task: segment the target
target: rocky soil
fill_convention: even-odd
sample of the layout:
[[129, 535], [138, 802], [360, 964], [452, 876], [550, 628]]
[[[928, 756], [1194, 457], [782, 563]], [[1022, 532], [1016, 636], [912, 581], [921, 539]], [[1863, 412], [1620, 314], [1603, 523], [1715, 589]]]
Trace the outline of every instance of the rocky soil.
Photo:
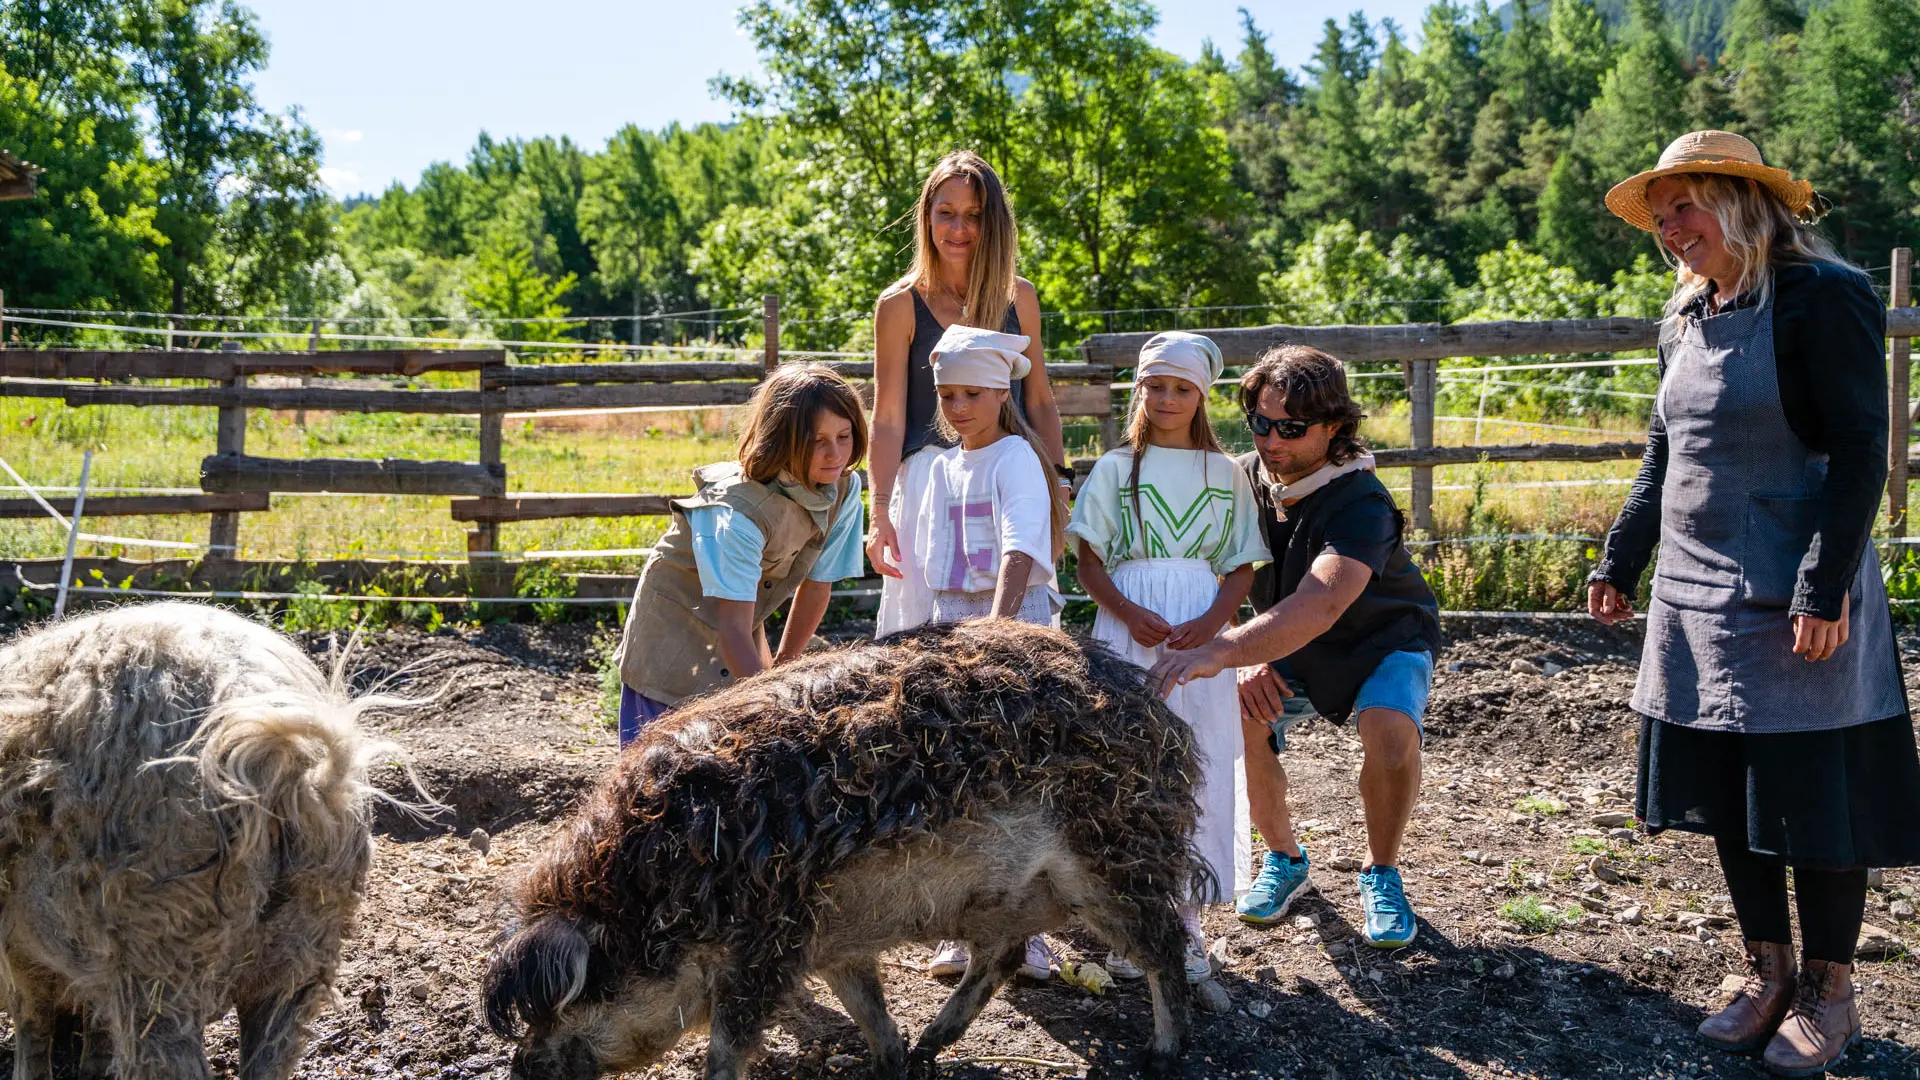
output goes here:
[[[1205, 918], [1219, 971], [1186, 1060], [1192, 1077], [1761, 1077], [1753, 1062], [1707, 1051], [1690, 1032], [1740, 968], [1739, 938], [1709, 844], [1699, 837], [1636, 830], [1630, 811], [1637, 720], [1627, 708], [1638, 639], [1578, 621], [1457, 623], [1434, 690], [1426, 746], [1426, 779], [1402, 864], [1422, 924], [1414, 946], [1386, 954], [1359, 945], [1355, 873], [1366, 840], [1355, 785], [1361, 750], [1350, 729], [1315, 720], [1291, 735], [1286, 763], [1317, 886], [1281, 927], [1244, 927], [1223, 909]], [[613, 734], [596, 720], [598, 685], [588, 630], [498, 625], [472, 634], [390, 634], [374, 641], [361, 679], [438, 701], [382, 724], [407, 749], [429, 790], [452, 808], [433, 821], [384, 810], [367, 904], [340, 978], [341, 1006], [322, 1019], [300, 1077], [505, 1078], [508, 1048], [483, 1029], [476, 990], [489, 942], [502, 926], [501, 890], [539, 848], [557, 816], [615, 756]], [[1100, 997], [1059, 983], [1018, 983], [1000, 993], [940, 1070], [943, 1077], [1134, 1077], [1151, 1023], [1145, 988], [1127, 983]], [[1920, 927], [1913, 919], [1920, 872], [1895, 869], [1877, 877], [1867, 917], [1874, 930], [1857, 976], [1867, 1035], [1836, 1076], [1920, 1078]], [[865, 1045], [830, 993], [816, 985], [814, 999], [783, 1015], [755, 1077], [865, 1077]], [[889, 955], [885, 973], [892, 1009], [910, 1036], [935, 1014], [949, 989], [917, 972], [929, 949], [908, 947]], [[693, 1039], [643, 1076], [688, 1080], [701, 1074], [703, 1048]], [[218, 1076], [237, 1065], [230, 1019], [209, 1034]], [[1095, 941], [1070, 927], [1054, 940], [1074, 960], [1105, 957]], [[1906, 639], [1908, 671], [1920, 674], [1920, 638]]]

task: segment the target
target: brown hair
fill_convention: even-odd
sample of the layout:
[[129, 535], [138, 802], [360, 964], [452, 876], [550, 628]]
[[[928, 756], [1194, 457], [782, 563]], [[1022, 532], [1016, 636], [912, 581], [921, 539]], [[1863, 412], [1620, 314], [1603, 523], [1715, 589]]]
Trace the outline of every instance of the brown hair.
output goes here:
[[[1148, 448], [1151, 425], [1146, 416], [1146, 395], [1143, 381], [1137, 380], [1124, 439], [1132, 453], [1129, 482], [1132, 505], [1145, 551], [1146, 529], [1140, 498], [1140, 476], [1143, 460]], [[1209, 387], [1201, 386], [1199, 403], [1190, 422], [1189, 437], [1194, 449], [1219, 453], [1225, 453], [1211, 425], [1207, 407]], [[1203, 465], [1203, 480], [1208, 478]]]
[[851, 385], [831, 368], [821, 363], [783, 365], [767, 378], [753, 394], [736, 454], [746, 476], [763, 484], [777, 479], [783, 472], [812, 488], [809, 472], [815, 416], [823, 408], [850, 421], [855, 445], [847, 468], [853, 468], [866, 456], [869, 439], [867, 423], [859, 398]]
[[[1043, 473], [1043, 481], [1049, 493], [1053, 556], [1056, 563], [1065, 548], [1065, 530], [1070, 518], [1066, 488], [1058, 482], [1049, 464], [1050, 459], [1044, 445], [1013, 400], [1010, 393], [1001, 404], [997, 421], [1002, 430], [1024, 439], [1033, 450]], [[960, 439], [959, 433], [946, 418], [944, 412], [937, 410], [934, 418], [936, 431], [944, 438], [957, 444]]]
[[1336, 358], [1320, 350], [1306, 346], [1285, 344], [1269, 348], [1239, 382], [1239, 403], [1244, 414], [1255, 413], [1260, 396], [1269, 386], [1281, 394], [1289, 413], [1296, 419], [1336, 424], [1328, 448], [1328, 460], [1335, 465], [1345, 464], [1366, 450], [1365, 442], [1358, 434], [1358, 425], [1366, 416], [1351, 396], [1343, 363]]
[[[1828, 262], [1857, 271], [1812, 224], [1795, 216], [1784, 201], [1767, 186], [1747, 177], [1710, 173], [1682, 173], [1672, 177], [1682, 182], [1693, 202], [1713, 216], [1721, 230], [1725, 247], [1741, 268], [1732, 290], [1733, 297], [1753, 291], [1763, 302], [1770, 291], [1774, 266], [1793, 263]], [[1653, 235], [1662, 259], [1676, 271], [1675, 286], [1666, 305], [1665, 313], [1672, 316], [1709, 288], [1711, 281], [1694, 274], [1669, 251], [1657, 228]]]
[[981, 213], [979, 237], [970, 261], [967, 288], [963, 301], [962, 324], [999, 329], [1007, 307], [1014, 302], [1017, 252], [1017, 224], [1003, 183], [989, 164], [974, 151], [960, 149], [944, 156], [928, 175], [914, 209], [914, 255], [912, 268], [896, 285], [915, 287], [928, 297], [935, 284], [936, 251], [932, 235], [932, 222], [936, 192], [946, 181], [957, 178], [966, 179], [979, 202]]

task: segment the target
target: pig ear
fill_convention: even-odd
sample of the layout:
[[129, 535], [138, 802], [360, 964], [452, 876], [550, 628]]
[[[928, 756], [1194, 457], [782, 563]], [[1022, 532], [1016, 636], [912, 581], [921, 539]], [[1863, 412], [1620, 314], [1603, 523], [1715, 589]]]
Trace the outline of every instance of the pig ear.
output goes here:
[[571, 920], [551, 914], [537, 919], [496, 947], [486, 979], [485, 996], [489, 1027], [502, 1038], [516, 1039], [520, 1020], [536, 1029], [550, 1028], [564, 1009], [582, 993], [587, 980], [590, 945], [582, 930]]

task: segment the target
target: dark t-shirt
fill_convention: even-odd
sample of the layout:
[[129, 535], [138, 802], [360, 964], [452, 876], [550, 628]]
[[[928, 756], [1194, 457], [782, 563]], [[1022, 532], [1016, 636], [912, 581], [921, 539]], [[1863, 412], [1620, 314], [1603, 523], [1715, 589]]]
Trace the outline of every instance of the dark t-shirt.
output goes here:
[[1349, 473], [1287, 508], [1284, 521], [1275, 510], [1269, 480], [1256, 452], [1236, 459], [1254, 489], [1261, 512], [1263, 532], [1275, 559], [1257, 571], [1249, 597], [1257, 613], [1266, 611], [1297, 590], [1314, 560], [1327, 552], [1354, 559], [1372, 570], [1372, 577], [1362, 593], [1323, 634], [1288, 658], [1294, 674], [1306, 684], [1309, 698], [1319, 713], [1337, 720], [1350, 713], [1361, 686], [1390, 652], [1425, 651], [1437, 654], [1442, 644], [1437, 602], [1404, 544], [1404, 520], [1388, 491], [1371, 471]]

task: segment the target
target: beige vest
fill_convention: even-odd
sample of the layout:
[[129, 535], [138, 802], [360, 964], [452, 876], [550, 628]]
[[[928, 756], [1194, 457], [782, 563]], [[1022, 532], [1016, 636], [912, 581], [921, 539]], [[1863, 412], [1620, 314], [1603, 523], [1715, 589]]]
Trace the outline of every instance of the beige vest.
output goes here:
[[760, 588], [753, 615], [759, 624], [795, 594], [825, 547], [826, 538], [840, 512], [852, 479], [843, 477], [837, 484], [830, 508], [818, 513], [810, 512], [772, 486], [745, 478], [738, 464], [729, 462], [697, 468], [693, 475], [699, 489], [693, 496], [673, 501], [673, 521], [645, 567], [624, 628], [619, 657], [621, 675], [626, 687], [668, 706], [732, 681], [718, 648], [717, 603], [702, 595], [686, 511], [723, 504], [750, 520], [765, 537]]

